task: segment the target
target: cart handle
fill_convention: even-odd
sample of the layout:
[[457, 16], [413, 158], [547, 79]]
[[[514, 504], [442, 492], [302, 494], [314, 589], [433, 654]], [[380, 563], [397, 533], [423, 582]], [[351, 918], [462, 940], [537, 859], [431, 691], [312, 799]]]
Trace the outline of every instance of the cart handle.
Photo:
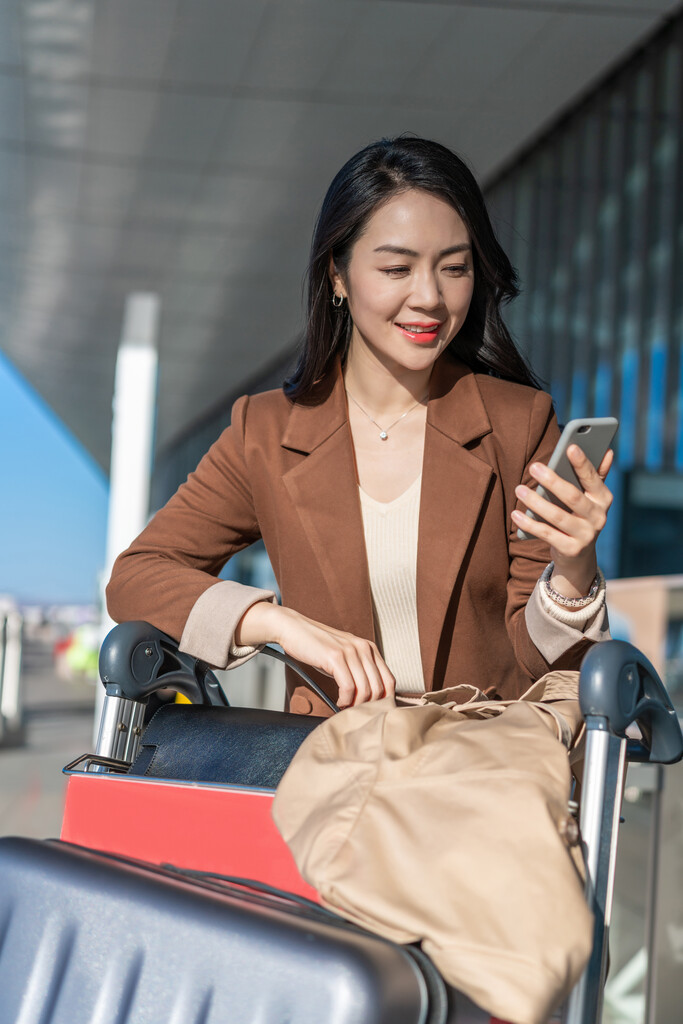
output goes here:
[[[117, 625], [109, 633], [102, 644], [99, 657], [99, 674], [108, 696], [116, 696], [143, 703], [152, 693], [165, 687], [170, 687], [180, 692], [194, 703], [216, 706], [228, 706], [228, 701], [217, 678], [206, 663], [178, 650], [177, 641], [145, 621], [132, 621]], [[284, 663], [296, 672], [333, 712], [338, 712], [339, 708], [296, 662], [278, 648], [267, 645], [260, 652]]]
[[634, 646], [624, 641], [608, 640], [594, 645], [585, 656], [581, 666], [579, 692], [580, 705], [584, 718], [605, 719], [610, 730], [623, 738], [629, 726], [636, 722], [642, 734], [643, 742], [628, 740], [627, 755], [630, 760], [669, 764], [683, 760], [683, 736], [677, 714], [664, 685], [650, 661]]

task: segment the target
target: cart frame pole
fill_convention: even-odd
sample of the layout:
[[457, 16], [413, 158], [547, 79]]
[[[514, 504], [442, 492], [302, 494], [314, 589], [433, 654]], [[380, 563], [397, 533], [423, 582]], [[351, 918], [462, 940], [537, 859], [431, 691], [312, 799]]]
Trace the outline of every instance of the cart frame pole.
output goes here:
[[[143, 727], [145, 704], [107, 693], [104, 698], [103, 709], [99, 727], [96, 750], [98, 756], [132, 763], [138, 751]], [[89, 770], [95, 772], [107, 772], [108, 768], [94, 764]]]
[[585, 762], [587, 767], [582, 786], [580, 823], [586, 870], [586, 897], [594, 916], [593, 950], [585, 971], [569, 997], [563, 1024], [598, 1024], [601, 1018], [603, 992], [607, 960], [608, 940], [615, 874], [620, 812], [626, 764], [626, 741], [610, 732], [607, 719], [599, 716], [587, 716], [586, 721], [587, 734]]

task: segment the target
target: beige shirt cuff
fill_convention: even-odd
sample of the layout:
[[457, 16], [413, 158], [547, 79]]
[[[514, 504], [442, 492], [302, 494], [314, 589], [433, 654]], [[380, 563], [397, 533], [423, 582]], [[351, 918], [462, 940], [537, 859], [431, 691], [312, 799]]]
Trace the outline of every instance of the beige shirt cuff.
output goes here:
[[607, 610], [605, 602], [605, 590], [602, 586], [592, 603], [575, 611], [556, 604], [542, 592], [540, 580], [536, 585], [526, 605], [525, 616], [528, 633], [533, 643], [547, 662], [552, 665], [573, 646], [581, 640], [605, 641], [611, 639]]
[[262, 600], [278, 603], [274, 591], [252, 587], [232, 581], [219, 581], [204, 592], [193, 605], [185, 625], [179, 646], [180, 650], [217, 668], [232, 668], [243, 663], [259, 651], [261, 647], [234, 647], [234, 634], [240, 620], [249, 607]]

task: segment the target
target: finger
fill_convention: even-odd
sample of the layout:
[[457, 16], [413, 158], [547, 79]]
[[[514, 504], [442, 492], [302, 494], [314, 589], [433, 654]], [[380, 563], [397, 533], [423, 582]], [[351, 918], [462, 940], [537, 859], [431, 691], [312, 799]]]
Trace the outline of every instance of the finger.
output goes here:
[[606, 500], [607, 489], [592, 465], [586, 459], [586, 463], [581, 470], [575, 465], [575, 469], [582, 488], [577, 488], [574, 484], [565, 480], [547, 466], [539, 463], [532, 463], [529, 471], [532, 477], [542, 484], [545, 490], [552, 494], [570, 508], [575, 509], [581, 509], [581, 501], [585, 498], [591, 501], [597, 501]]
[[395, 679], [382, 657], [376, 644], [371, 641], [364, 641], [353, 634], [330, 627], [325, 627], [327, 631], [346, 643], [357, 647], [363, 670], [371, 689], [371, 695], [368, 699], [379, 699], [389, 693], [393, 694], [395, 687]]
[[591, 494], [599, 494], [603, 485], [604, 478], [600, 475], [598, 471], [579, 446], [574, 444], [569, 446], [567, 453], [570, 462], [574, 469], [584, 491]]
[[571, 483], [563, 479], [556, 473], [548, 467], [539, 463], [533, 463], [529, 468], [530, 475], [543, 486], [545, 490], [553, 495], [569, 507], [583, 496], [584, 492]]
[[341, 650], [337, 649], [330, 659], [330, 663], [325, 671], [334, 678], [338, 688], [338, 698], [337, 702], [340, 708], [344, 708], [356, 703], [357, 692], [356, 681]]
[[563, 532], [570, 534], [579, 534], [583, 529], [583, 522], [591, 522], [596, 513], [597, 507], [576, 488], [572, 488], [573, 494], [567, 496], [566, 503], [569, 507], [569, 511], [556, 505], [536, 491], [520, 484], [515, 490], [518, 497], [523, 503], [537, 515]]
[[585, 546], [594, 542], [605, 524], [609, 502], [605, 506], [582, 495], [576, 500], [575, 507], [567, 510], [557, 506], [536, 492], [521, 485], [516, 490], [519, 498], [537, 515], [562, 534]]
[[377, 650], [375, 657], [378, 668], [383, 682], [385, 696], [394, 696], [396, 684], [395, 678], [382, 657]]
[[371, 644], [370, 649], [373, 661], [374, 670], [377, 674], [379, 682], [379, 698], [386, 696], [393, 696], [395, 693], [395, 679], [375, 644]]
[[361, 648], [359, 653], [360, 663], [366, 679], [370, 688], [369, 700], [377, 700], [385, 697], [385, 690], [384, 681], [374, 658], [372, 648], [370, 642], [366, 646]]
[[358, 651], [354, 646], [349, 649], [345, 650], [344, 655], [354, 683], [355, 693], [352, 702], [354, 706], [368, 701], [373, 699], [373, 690], [362, 660]]
[[384, 687], [382, 679], [374, 660], [372, 652], [373, 644], [348, 633], [329, 627], [329, 632], [339, 638], [340, 644], [339, 650], [341, 654], [334, 657], [344, 658], [344, 663], [352, 678], [354, 687], [353, 697], [351, 703], [356, 704], [369, 700], [378, 699], [384, 695]]
[[603, 458], [598, 469], [598, 474], [603, 481], [604, 481], [610, 470], [614, 459], [614, 452], [610, 448]]
[[573, 558], [583, 553], [587, 545], [585, 539], [570, 536], [548, 524], [528, 517], [518, 510], [514, 510], [511, 514], [513, 521], [527, 533], [545, 542], [563, 556], [567, 558]]
[[[606, 485], [604, 479], [612, 463], [613, 453], [610, 449], [606, 454], [597, 470], [577, 445], [571, 445], [567, 452], [572, 455], [571, 460], [586, 495], [590, 501], [599, 505], [607, 512], [614, 498]], [[582, 467], [578, 465], [583, 460]]]

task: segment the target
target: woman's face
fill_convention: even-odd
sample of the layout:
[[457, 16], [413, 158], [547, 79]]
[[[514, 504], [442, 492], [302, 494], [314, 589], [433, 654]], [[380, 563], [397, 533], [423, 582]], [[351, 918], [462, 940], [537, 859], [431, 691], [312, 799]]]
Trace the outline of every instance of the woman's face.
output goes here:
[[397, 195], [378, 208], [369, 219], [364, 232], [354, 244], [346, 276], [342, 276], [333, 269], [332, 278], [335, 291], [346, 296], [353, 325], [351, 349], [364, 349], [394, 373], [409, 370], [423, 371], [430, 367], [459, 331], [467, 315], [474, 285], [470, 236], [460, 216], [448, 203], [424, 191], [413, 189]]

